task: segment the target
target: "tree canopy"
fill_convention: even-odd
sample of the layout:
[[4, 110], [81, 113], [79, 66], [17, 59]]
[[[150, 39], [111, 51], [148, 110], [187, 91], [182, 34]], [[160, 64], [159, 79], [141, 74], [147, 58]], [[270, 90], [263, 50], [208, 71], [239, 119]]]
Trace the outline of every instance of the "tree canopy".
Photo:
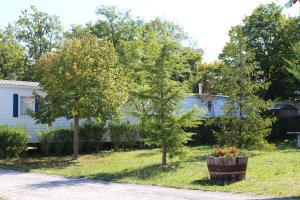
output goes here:
[[78, 143], [79, 119], [89, 119], [93, 118], [104, 121], [117, 118], [122, 105], [127, 99], [127, 88], [126, 81], [118, 64], [118, 60], [112, 44], [107, 40], [99, 41], [95, 36], [91, 36], [80, 38], [74, 38], [66, 41], [57, 51], [48, 53], [42, 56], [37, 62], [35, 66], [35, 73], [40, 79], [40, 83], [43, 91], [47, 93], [46, 97], [40, 99], [39, 111], [33, 115], [38, 122], [51, 124], [56, 118], [65, 117], [68, 119], [74, 119], [74, 158], [78, 158]]

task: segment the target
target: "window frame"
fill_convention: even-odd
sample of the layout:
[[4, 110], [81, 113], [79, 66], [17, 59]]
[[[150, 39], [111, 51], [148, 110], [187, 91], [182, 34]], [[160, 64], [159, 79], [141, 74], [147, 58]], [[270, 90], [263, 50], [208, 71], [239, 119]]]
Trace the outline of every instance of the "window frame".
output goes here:
[[33, 112], [35, 111], [35, 98], [34, 96], [22, 95], [19, 94], [19, 117], [29, 117], [29, 114], [27, 110], [26, 114], [24, 114], [20, 111], [22, 110], [21, 107], [21, 102], [23, 98], [31, 98], [33, 100], [32, 103], [32, 107], [27, 109], [30, 110]]

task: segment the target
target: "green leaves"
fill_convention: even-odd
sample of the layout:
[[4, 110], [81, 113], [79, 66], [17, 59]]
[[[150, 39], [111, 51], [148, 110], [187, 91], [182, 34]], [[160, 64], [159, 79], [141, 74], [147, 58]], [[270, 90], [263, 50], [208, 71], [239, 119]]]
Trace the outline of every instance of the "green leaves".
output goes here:
[[290, 60], [286, 60], [286, 63], [287, 61], [288, 65], [286, 65], [286, 70], [290, 73], [299, 81], [300, 81], [300, 42], [296, 43], [293, 47], [293, 52], [295, 56], [295, 59], [288, 61]]
[[12, 27], [8, 27], [7, 29], [2, 31], [0, 29], [0, 79], [15, 80], [20, 80], [24, 79], [25, 67], [26, 62], [25, 61], [25, 52], [23, 48], [14, 40], [14, 37]]
[[28, 51], [28, 56], [30, 60], [35, 60], [39, 58], [43, 54], [57, 47], [61, 39], [62, 33], [62, 27], [59, 21], [57, 16], [52, 16], [44, 12], [39, 11], [33, 6], [31, 6], [30, 11], [26, 10], [26, 9], [22, 11], [22, 15], [21, 15], [16, 23], [17, 33], [17, 37], [21, 42], [25, 44], [25, 46]]
[[224, 94], [230, 96], [224, 108], [226, 114], [219, 118], [212, 120], [214, 124], [221, 128], [220, 130], [214, 133], [217, 141], [220, 145], [231, 146], [236, 146], [240, 148], [247, 148], [254, 147], [258, 148], [258, 145], [265, 144], [265, 137], [271, 133], [271, 126], [274, 119], [267, 117], [263, 117], [262, 115], [266, 110], [270, 109], [272, 105], [270, 101], [266, 101], [259, 97], [258, 95], [261, 90], [266, 90], [268, 84], [265, 80], [260, 78], [261, 69], [257, 69], [256, 64], [253, 60], [253, 53], [247, 50], [245, 39], [240, 27], [236, 27], [230, 31], [230, 41], [226, 44], [220, 57], [224, 63], [220, 72], [219, 90]]
[[112, 44], [105, 40], [100, 42], [96, 37], [90, 35], [89, 37], [75, 38], [71, 39], [65, 42], [63, 46], [54, 53], [49, 53], [41, 57], [38, 61], [35, 67], [35, 72], [40, 79], [43, 90], [47, 95], [43, 101], [41, 101], [40, 112], [35, 115], [36, 119], [42, 122], [51, 123], [55, 118], [62, 117], [71, 118], [75, 116], [86, 119], [94, 117], [105, 121], [105, 120], [117, 117], [120, 111], [120, 108], [127, 99], [127, 89], [126, 80], [118, 64], [118, 60]]

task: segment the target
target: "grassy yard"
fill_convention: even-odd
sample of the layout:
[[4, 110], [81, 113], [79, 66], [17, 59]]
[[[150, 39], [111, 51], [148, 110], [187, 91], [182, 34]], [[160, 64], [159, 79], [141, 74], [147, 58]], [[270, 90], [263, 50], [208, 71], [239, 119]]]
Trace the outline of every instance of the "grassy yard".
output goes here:
[[37, 157], [25, 158], [18, 160], [0, 160], [0, 168], [13, 169], [57, 175], [82, 177], [140, 184], [157, 185], [181, 188], [197, 189], [215, 191], [224, 191], [240, 193], [248, 193], [262, 195], [270, 195], [300, 197], [300, 150], [292, 148], [270, 152], [262, 151], [251, 151], [245, 152], [250, 156], [246, 180], [240, 182], [229, 184], [223, 184], [211, 182], [208, 177], [208, 173], [206, 163], [207, 158], [213, 150], [212, 147], [204, 147], [190, 148], [181, 160], [177, 158], [170, 161], [168, 167], [162, 167], [159, 165], [160, 161], [160, 152], [157, 150], [143, 150], [128, 152], [107, 152], [89, 155], [82, 155], [78, 161], [71, 160], [69, 156], [65, 157]]

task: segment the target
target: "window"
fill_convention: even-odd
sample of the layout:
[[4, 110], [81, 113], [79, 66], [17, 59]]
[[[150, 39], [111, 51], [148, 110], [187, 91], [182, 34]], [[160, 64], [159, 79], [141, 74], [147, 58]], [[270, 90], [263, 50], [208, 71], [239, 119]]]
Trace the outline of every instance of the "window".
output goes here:
[[21, 96], [20, 99], [20, 115], [23, 116], [28, 115], [29, 111], [33, 111], [34, 109], [34, 105], [35, 99], [34, 97], [26, 96]]

